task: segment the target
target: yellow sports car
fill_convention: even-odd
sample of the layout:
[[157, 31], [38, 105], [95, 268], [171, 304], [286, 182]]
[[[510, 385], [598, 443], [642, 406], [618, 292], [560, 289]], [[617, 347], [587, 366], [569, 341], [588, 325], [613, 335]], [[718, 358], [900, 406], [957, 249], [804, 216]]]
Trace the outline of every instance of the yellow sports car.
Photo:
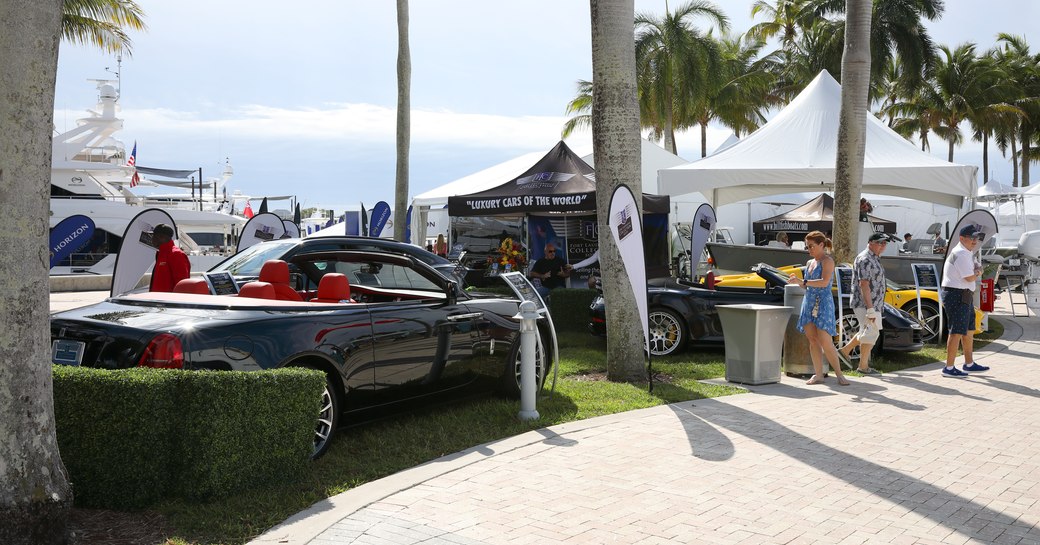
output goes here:
[[[915, 289], [905, 289], [889, 280], [885, 302], [908, 313], [919, 320], [922, 326], [922, 339], [927, 344], [935, 344], [940, 341], [939, 320], [939, 301], [937, 292], [933, 290], [921, 290], [921, 316], [919, 316]], [[742, 274], [722, 275], [715, 278], [715, 285], [722, 286], [765, 287], [764, 278], [753, 272], [748, 274]], [[803, 274], [804, 266], [785, 266], [777, 269], [783, 272], [801, 278]], [[982, 332], [983, 313], [976, 309], [976, 334]], [[947, 322], [945, 314], [943, 318], [944, 329]]]

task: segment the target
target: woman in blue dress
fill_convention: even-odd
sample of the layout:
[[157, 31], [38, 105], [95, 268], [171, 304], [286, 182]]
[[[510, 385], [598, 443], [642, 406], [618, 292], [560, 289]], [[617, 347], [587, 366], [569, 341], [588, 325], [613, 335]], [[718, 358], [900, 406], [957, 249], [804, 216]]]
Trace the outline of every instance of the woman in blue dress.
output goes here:
[[850, 384], [842, 372], [833, 338], [836, 333], [836, 319], [833, 294], [831, 288], [834, 269], [834, 259], [828, 254], [832, 244], [830, 239], [820, 231], [814, 231], [805, 236], [806, 249], [812, 258], [807, 261], [803, 280], [792, 274], [787, 283], [800, 285], [806, 290], [797, 324], [798, 330], [806, 335], [809, 343], [809, 350], [815, 374], [805, 383], [811, 385], [824, 383], [823, 357], [825, 357], [836, 376], [839, 384], [844, 386]]

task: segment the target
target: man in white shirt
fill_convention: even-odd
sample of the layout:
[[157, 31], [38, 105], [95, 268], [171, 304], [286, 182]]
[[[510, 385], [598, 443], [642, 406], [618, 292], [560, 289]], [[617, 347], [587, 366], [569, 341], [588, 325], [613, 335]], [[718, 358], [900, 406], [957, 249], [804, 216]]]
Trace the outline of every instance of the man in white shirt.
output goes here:
[[[949, 330], [946, 365], [942, 371], [943, 377], [960, 378], [967, 377], [969, 372], [982, 372], [990, 369], [973, 361], [974, 308], [973, 303], [973, 292], [982, 272], [981, 264], [974, 261], [974, 251], [984, 234], [974, 225], [970, 224], [961, 229], [959, 233], [959, 242], [949, 253], [945, 262], [942, 276], [943, 302], [949, 322]], [[954, 364], [957, 354], [958, 342], [964, 352], [965, 362], [962, 370], [956, 368]]]

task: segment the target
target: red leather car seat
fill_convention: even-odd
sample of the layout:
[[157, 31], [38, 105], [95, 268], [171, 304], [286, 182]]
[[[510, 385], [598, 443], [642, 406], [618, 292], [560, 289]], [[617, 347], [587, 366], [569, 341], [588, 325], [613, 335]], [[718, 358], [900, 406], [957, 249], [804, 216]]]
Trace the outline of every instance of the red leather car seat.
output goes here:
[[320, 280], [317, 295], [311, 302], [328, 303], [350, 303], [350, 287], [348, 279], [344, 274], [338, 273], [326, 273]]
[[209, 284], [202, 278], [186, 278], [179, 281], [174, 287], [173, 291], [179, 293], [210, 294]]
[[303, 299], [298, 292], [291, 287], [288, 264], [282, 260], [268, 260], [264, 264], [260, 272], [258, 280], [261, 282], [269, 282], [274, 288], [277, 299], [291, 301], [302, 301]]
[[266, 299], [274, 300], [277, 299], [274, 287], [269, 282], [263, 282], [256, 281], [246, 283], [240, 288], [239, 297], [244, 297]]

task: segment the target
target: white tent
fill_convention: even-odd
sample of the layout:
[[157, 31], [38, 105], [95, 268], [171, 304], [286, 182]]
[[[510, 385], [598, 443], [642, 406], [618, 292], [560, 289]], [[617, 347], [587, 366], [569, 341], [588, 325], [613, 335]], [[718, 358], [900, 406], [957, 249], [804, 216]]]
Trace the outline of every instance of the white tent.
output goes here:
[[[764, 126], [739, 142], [715, 154], [695, 162], [661, 170], [659, 174], [659, 192], [674, 196], [698, 191], [716, 206], [763, 196], [809, 191], [833, 191], [841, 93], [840, 85], [824, 70], [792, 102]], [[862, 192], [910, 198], [958, 208], [975, 195], [977, 167], [946, 162], [921, 151], [874, 116], [868, 114], [863, 184]]]
[[[420, 244], [425, 237], [427, 217], [431, 207], [447, 205], [449, 196], [469, 194], [497, 187], [517, 177], [537, 162], [545, 155], [545, 150], [522, 155], [453, 181], [413, 197], [412, 204], [413, 209], [412, 222], [413, 243]], [[686, 160], [667, 151], [651, 142], [641, 138], [641, 180], [643, 193], [660, 194], [658, 190], [658, 170], [687, 163]], [[571, 145], [572, 150], [591, 166], [594, 167], [592, 144]]]

